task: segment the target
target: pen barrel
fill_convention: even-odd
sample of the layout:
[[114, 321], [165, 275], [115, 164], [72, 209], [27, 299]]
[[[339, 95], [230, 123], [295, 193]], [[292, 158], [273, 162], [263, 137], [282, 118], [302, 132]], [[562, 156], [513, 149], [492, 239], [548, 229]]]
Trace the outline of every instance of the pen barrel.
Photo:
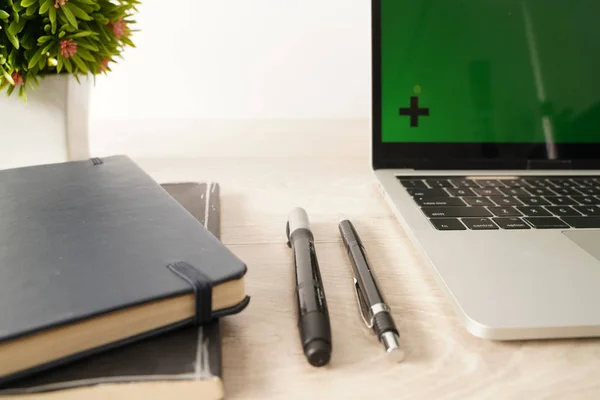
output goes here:
[[311, 365], [316, 366], [323, 366], [329, 362], [332, 348], [331, 343], [331, 329], [329, 319], [325, 313], [316, 311], [301, 316], [298, 321], [301, 337], [303, 350]]
[[357, 244], [362, 247], [362, 243], [353, 225], [347, 220], [343, 220], [345, 221], [340, 222], [338, 226], [344, 245], [347, 251], [352, 244]]
[[292, 241], [292, 247], [294, 255], [294, 259], [296, 276], [296, 287], [299, 317], [300, 316], [317, 311], [327, 314], [327, 306], [318, 262], [315, 249], [311, 239], [312, 237], [309, 231], [299, 230], [294, 233]]
[[381, 336], [386, 332], [393, 332], [397, 335], [399, 335], [398, 330], [390, 314], [386, 311], [383, 311], [376, 314], [373, 319], [373, 328], [376, 333], [377, 337], [381, 340]]
[[296, 276], [296, 294], [299, 332], [303, 350], [310, 364], [316, 367], [323, 366], [329, 362], [332, 349], [331, 330], [327, 305], [318, 262], [311, 232], [303, 227], [290, 232], [290, 241], [293, 251]]

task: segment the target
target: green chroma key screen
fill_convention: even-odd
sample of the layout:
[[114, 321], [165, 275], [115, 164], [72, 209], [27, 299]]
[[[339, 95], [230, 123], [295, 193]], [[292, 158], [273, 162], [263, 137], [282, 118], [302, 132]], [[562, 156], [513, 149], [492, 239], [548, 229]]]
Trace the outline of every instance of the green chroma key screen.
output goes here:
[[381, 118], [382, 142], [513, 143], [600, 143], [600, 0], [381, 0]]

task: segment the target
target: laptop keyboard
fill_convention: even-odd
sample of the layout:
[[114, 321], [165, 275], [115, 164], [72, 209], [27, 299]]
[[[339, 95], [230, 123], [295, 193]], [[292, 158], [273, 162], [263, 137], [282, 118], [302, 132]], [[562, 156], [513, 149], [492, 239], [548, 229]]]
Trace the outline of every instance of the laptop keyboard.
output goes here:
[[435, 228], [442, 231], [473, 230], [483, 230], [566, 229], [600, 228], [600, 176], [550, 177], [546, 176], [502, 179], [470, 179], [466, 177], [398, 177], [399, 181], [406, 189]]

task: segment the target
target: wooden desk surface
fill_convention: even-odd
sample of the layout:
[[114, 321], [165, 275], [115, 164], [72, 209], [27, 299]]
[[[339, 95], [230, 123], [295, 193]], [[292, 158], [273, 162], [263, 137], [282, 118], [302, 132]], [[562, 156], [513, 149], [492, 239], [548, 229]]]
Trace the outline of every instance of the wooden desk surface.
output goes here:
[[[459, 323], [449, 303], [437, 286], [427, 266], [419, 258], [378, 191], [367, 159], [230, 159], [135, 160], [158, 181], [218, 181], [222, 187], [222, 241], [248, 265], [247, 290], [252, 297], [249, 307], [242, 313], [224, 319], [224, 382], [228, 399], [530, 399], [600, 399], [600, 339], [542, 341], [504, 343], [487, 341], [471, 336]], [[295, 206], [305, 207], [311, 219], [331, 318], [333, 337], [333, 353], [329, 366], [318, 369], [310, 366], [303, 355], [296, 323], [291, 252], [286, 245], [285, 224], [288, 211]], [[341, 211], [353, 221], [362, 237], [377, 276], [395, 317], [407, 355], [404, 363], [392, 365], [384, 357], [383, 348], [364, 326], [359, 316], [352, 287], [350, 265], [342, 248], [337, 227], [337, 216]]]

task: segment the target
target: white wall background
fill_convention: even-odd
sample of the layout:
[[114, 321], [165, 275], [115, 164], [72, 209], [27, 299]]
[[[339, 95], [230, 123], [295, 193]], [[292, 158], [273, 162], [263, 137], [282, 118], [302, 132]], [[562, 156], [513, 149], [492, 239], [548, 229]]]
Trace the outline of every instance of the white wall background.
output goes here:
[[[342, 135], [335, 126], [365, 134], [370, 112], [370, 0], [179, 0], [175, 1], [145, 1], [139, 8], [137, 28], [141, 30], [132, 37], [138, 48], [129, 50], [108, 76], [98, 78], [91, 105], [92, 151], [97, 154], [125, 151], [154, 155], [185, 152], [202, 155], [203, 139], [209, 137], [212, 146], [222, 137], [232, 139], [243, 135], [250, 146], [259, 142], [250, 135], [260, 135], [265, 131], [295, 134], [300, 133]], [[151, 139], [140, 143], [144, 137]]]

